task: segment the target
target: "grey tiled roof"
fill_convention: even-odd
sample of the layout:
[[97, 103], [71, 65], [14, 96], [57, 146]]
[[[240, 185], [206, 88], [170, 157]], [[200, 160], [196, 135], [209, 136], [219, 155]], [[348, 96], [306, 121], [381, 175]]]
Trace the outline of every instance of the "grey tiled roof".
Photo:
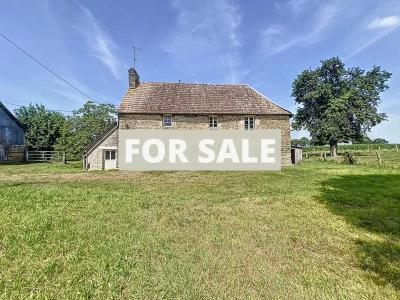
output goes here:
[[137, 88], [129, 88], [124, 97], [118, 109], [118, 113], [163, 113], [186, 114], [276, 114], [291, 115], [290, 112], [273, 103], [268, 99], [247, 85], [209, 84], [175, 83], [157, 82], [141, 83]]

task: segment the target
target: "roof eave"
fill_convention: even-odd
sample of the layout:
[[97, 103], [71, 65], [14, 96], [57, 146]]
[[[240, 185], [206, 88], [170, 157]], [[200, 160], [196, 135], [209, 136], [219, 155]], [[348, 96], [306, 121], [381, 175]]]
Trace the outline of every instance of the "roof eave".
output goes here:
[[9, 117], [14, 121], [15, 121], [20, 128], [23, 129], [24, 132], [26, 132], [27, 128], [23, 125], [11, 111], [0, 101], [0, 108], [2, 108]]
[[114, 131], [118, 129], [118, 124], [119, 123], [115, 122], [109, 126], [104, 132], [104, 133], [91, 143], [87, 146], [81, 154], [85, 156], [89, 155], [93, 150], [96, 147], [114, 132]]
[[260, 92], [252, 87], [248, 85], [245, 85], [261, 96], [265, 99], [281, 109], [287, 112], [287, 114], [291, 117], [293, 117], [293, 113], [277, 104]]

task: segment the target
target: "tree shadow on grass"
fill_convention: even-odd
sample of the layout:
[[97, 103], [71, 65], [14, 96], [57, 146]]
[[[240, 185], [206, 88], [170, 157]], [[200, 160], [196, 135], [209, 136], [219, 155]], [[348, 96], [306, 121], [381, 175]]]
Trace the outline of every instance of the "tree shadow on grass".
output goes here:
[[400, 175], [362, 175], [358, 176], [352, 175], [343, 176], [336, 178], [332, 178], [324, 182], [322, 186], [322, 197], [323, 201], [332, 211], [341, 216], [348, 222], [360, 228], [379, 235], [383, 239], [369, 239], [365, 238], [357, 240], [359, 252], [358, 254], [361, 265], [366, 271], [371, 271], [375, 274], [374, 278], [380, 282], [384, 282], [391, 283], [396, 289], [400, 290]]

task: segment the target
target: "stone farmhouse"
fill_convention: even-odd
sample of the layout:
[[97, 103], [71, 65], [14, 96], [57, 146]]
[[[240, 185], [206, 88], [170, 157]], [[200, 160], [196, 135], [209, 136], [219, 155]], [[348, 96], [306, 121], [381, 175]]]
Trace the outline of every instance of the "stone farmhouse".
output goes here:
[[291, 163], [290, 135], [290, 125], [289, 120], [292, 115], [289, 111], [279, 106], [248, 85], [240, 84], [207, 84], [152, 82], [140, 83], [139, 74], [132, 67], [129, 71], [129, 87], [118, 109], [118, 122], [110, 127], [100, 138], [87, 147], [84, 157], [84, 168], [88, 170], [95, 170], [114, 169], [118, 168], [118, 129], [157, 129], [161, 128], [188, 129], [228, 129], [235, 130], [280, 129], [282, 134], [281, 147], [282, 164], [287, 165]]
[[0, 162], [21, 161], [25, 161], [25, 129], [19, 121], [6, 107], [1, 101], [0, 103]]

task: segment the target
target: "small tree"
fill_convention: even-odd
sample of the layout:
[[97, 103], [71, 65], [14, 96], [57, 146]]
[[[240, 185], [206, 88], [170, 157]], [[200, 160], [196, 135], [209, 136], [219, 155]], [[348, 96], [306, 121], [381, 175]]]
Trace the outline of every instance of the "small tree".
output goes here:
[[310, 141], [307, 137], [303, 137], [301, 138], [300, 139], [300, 145], [303, 147], [310, 145]]
[[377, 108], [380, 102], [380, 94], [389, 87], [385, 84], [391, 75], [377, 66], [367, 72], [359, 68], [352, 68], [346, 69], [344, 63], [336, 57], [321, 62], [321, 66], [313, 70], [305, 70], [297, 77], [293, 83], [292, 95], [299, 106], [293, 124], [294, 129], [305, 129], [309, 131], [314, 144], [329, 144], [331, 149], [331, 156], [337, 156], [337, 143], [360, 140], [374, 126], [386, 119], [386, 114], [377, 112]]
[[299, 146], [304, 147], [310, 145], [310, 141], [307, 137], [303, 137], [299, 139], [291, 139], [291, 145], [294, 146]]
[[291, 139], [291, 145], [294, 146], [300, 145], [300, 140], [298, 139]]
[[57, 142], [56, 149], [66, 152], [69, 158], [76, 159], [80, 159], [80, 156], [86, 147], [100, 136], [110, 126], [115, 122], [116, 118], [115, 116], [116, 110], [115, 106], [110, 104], [97, 104], [88, 100], [80, 109], [73, 112], [72, 116], [68, 117], [64, 127], [63, 127], [61, 135]]
[[28, 148], [34, 150], [53, 150], [56, 140], [60, 137], [62, 129], [66, 120], [64, 116], [60, 113], [46, 109], [44, 105], [40, 104], [31, 104], [28, 106], [22, 106], [14, 111], [19, 120], [27, 129], [25, 137]]
[[375, 144], [386, 144], [390, 143], [385, 139], [383, 138], [377, 138], [373, 140], [372, 143]]

